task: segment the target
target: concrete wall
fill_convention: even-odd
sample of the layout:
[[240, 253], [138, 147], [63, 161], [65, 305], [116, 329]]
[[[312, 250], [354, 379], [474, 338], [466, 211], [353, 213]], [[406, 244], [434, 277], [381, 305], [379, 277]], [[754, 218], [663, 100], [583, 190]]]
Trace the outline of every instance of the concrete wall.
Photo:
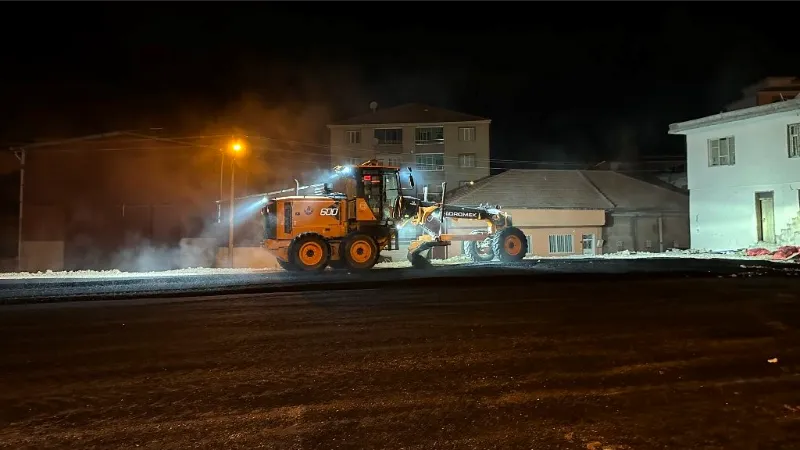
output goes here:
[[[674, 248], [689, 248], [689, 241], [688, 218], [687, 214], [621, 213], [617, 214], [610, 214], [607, 223], [603, 230], [604, 252], [608, 253], [621, 251], [660, 252], [663, 244], [664, 251]], [[659, 234], [659, 217], [661, 221], [661, 234]]]
[[[719, 250], [747, 247], [756, 243], [757, 233], [755, 193], [774, 191], [776, 232], [785, 227], [799, 211], [798, 192], [800, 185], [800, 158], [788, 157], [787, 125], [800, 122], [800, 117], [790, 112], [765, 116], [732, 123], [708, 127], [687, 132], [687, 145], [688, 186], [690, 191], [690, 227], [692, 248]], [[736, 160], [734, 165], [709, 167], [708, 156], [708, 139], [734, 136]]]
[[787, 226], [798, 213], [800, 206], [798, 193], [800, 182], [795, 183], [753, 185], [730, 188], [704, 189], [690, 192], [690, 223], [692, 248], [717, 250], [736, 249], [755, 245], [758, 240], [758, 223], [756, 205], [756, 192], [773, 192], [775, 208], [774, 212], [776, 233]]
[[21, 271], [26, 272], [35, 272], [51, 270], [56, 271], [64, 270], [64, 241], [23, 241], [22, 246]]

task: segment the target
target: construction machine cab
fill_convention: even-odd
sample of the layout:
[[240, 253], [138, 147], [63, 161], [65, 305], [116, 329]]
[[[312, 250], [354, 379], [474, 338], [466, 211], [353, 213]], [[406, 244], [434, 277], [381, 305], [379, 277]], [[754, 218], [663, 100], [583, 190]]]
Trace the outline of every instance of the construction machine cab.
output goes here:
[[[375, 160], [371, 160], [357, 166], [338, 166], [334, 168], [334, 180], [325, 186], [326, 195], [336, 198], [345, 199], [349, 202], [354, 202], [356, 198], [363, 198], [375, 218], [380, 222], [385, 222], [398, 219], [400, 199], [402, 191], [398, 167], [384, 166]], [[409, 176], [409, 180], [413, 188], [413, 177]]]

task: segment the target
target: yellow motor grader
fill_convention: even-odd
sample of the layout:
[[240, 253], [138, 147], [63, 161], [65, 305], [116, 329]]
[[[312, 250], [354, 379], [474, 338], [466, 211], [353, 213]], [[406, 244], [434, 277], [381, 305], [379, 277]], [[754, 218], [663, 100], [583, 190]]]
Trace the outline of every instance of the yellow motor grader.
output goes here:
[[[425, 201], [403, 194], [399, 168], [381, 165], [374, 159], [355, 166], [336, 166], [331, 183], [308, 186], [303, 189], [315, 188], [319, 191], [313, 195], [300, 195], [299, 183], [294, 195], [266, 199], [266, 203], [261, 212], [264, 218], [264, 247], [276, 257], [281, 268], [292, 271], [321, 271], [328, 267], [353, 271], [368, 270], [375, 265], [382, 250], [399, 250], [398, 229], [409, 225], [421, 228], [422, 234], [408, 246], [408, 258], [414, 267], [421, 268], [429, 266], [430, 250], [437, 246], [447, 246], [456, 241], [462, 241], [465, 253], [473, 262], [490, 261], [496, 258], [504, 262], [520, 261], [527, 253], [527, 241], [521, 230], [512, 226], [511, 216], [495, 206], [465, 207]], [[455, 235], [442, 232], [445, 217], [455, 221], [460, 219], [485, 221], [487, 228], [462, 235]], [[414, 188], [413, 176], [409, 174], [409, 185]]]

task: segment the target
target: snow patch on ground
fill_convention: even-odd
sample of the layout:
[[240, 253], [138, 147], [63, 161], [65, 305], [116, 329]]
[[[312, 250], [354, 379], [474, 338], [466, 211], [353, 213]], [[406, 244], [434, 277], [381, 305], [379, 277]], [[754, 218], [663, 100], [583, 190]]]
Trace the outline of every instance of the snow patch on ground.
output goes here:
[[[189, 268], [155, 272], [125, 272], [117, 270], [95, 271], [90, 270], [76, 271], [58, 271], [11, 273], [0, 273], [0, 279], [71, 278], [75, 279], [88, 278], [144, 278], [178, 276], [222, 275], [231, 274], [245, 274], [279, 272], [283, 269], [225, 268]], [[721, 253], [705, 252], [693, 250], [672, 250], [662, 253], [636, 252], [625, 251], [600, 255], [536, 256], [525, 257], [529, 260], [550, 259], [631, 259], [660, 258], [724, 259], [728, 260], [757, 261], [772, 260], [770, 255], [750, 257], [745, 255], [743, 251]], [[431, 260], [432, 266], [443, 266], [465, 264], [470, 263], [469, 259], [462, 255], [443, 260]], [[377, 264], [374, 268], [381, 269], [408, 268], [412, 265], [406, 260], [396, 261]], [[794, 261], [773, 261], [794, 264]]]
[[[746, 256], [743, 251], [721, 252], [708, 252], [693, 250], [671, 250], [663, 253], [639, 252], [624, 251], [599, 255], [576, 255], [554, 256], [529, 256], [524, 258], [528, 260], [555, 259], [636, 259], [659, 258], [677, 258], [704, 259], [711, 260], [715, 259], [755, 261], [773, 261], [771, 255], [757, 256]], [[439, 266], [464, 264], [472, 262], [465, 256], [458, 256], [444, 260], [431, 260], [432, 265]], [[404, 260], [388, 263], [384, 263], [374, 266], [377, 268], [404, 268], [411, 267], [410, 262]], [[775, 260], [775, 262], [786, 262], [791, 263], [794, 261], [783, 261]]]
[[746, 256], [744, 251], [717, 252], [713, 252], [694, 250], [670, 250], [662, 253], [640, 252], [626, 251], [597, 255], [580, 255], [558, 256], [534, 256], [524, 258], [526, 259], [585, 259], [589, 258], [612, 259], [633, 259], [656, 258], [675, 258], [708, 259], [743, 260], [772, 260], [771, 255], [757, 256]]
[[72, 278], [76, 279], [91, 278], [145, 278], [179, 276], [206, 275], [233, 274], [246, 274], [278, 271], [279, 269], [217, 268], [188, 268], [165, 271], [145, 272], [125, 272], [117, 270], [93, 271], [95, 270], [63, 271], [29, 272], [13, 273], [0, 273], [0, 279], [17, 279], [58, 278]]

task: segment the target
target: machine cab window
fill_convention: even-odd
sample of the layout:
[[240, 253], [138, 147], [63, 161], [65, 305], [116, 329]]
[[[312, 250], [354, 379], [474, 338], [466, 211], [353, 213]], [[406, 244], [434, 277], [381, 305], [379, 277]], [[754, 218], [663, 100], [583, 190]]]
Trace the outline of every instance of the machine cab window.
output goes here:
[[349, 202], [354, 202], [358, 198], [362, 198], [377, 220], [387, 220], [393, 218], [393, 209], [396, 205], [398, 198], [402, 195], [397, 170], [373, 165], [374, 166], [344, 167], [338, 169], [337, 174], [330, 187], [331, 193], [345, 196]]
[[335, 194], [343, 195], [350, 200], [354, 199], [358, 193], [358, 184], [354, 173], [351, 172], [347, 173], [341, 173], [336, 176], [331, 184], [331, 192]]

